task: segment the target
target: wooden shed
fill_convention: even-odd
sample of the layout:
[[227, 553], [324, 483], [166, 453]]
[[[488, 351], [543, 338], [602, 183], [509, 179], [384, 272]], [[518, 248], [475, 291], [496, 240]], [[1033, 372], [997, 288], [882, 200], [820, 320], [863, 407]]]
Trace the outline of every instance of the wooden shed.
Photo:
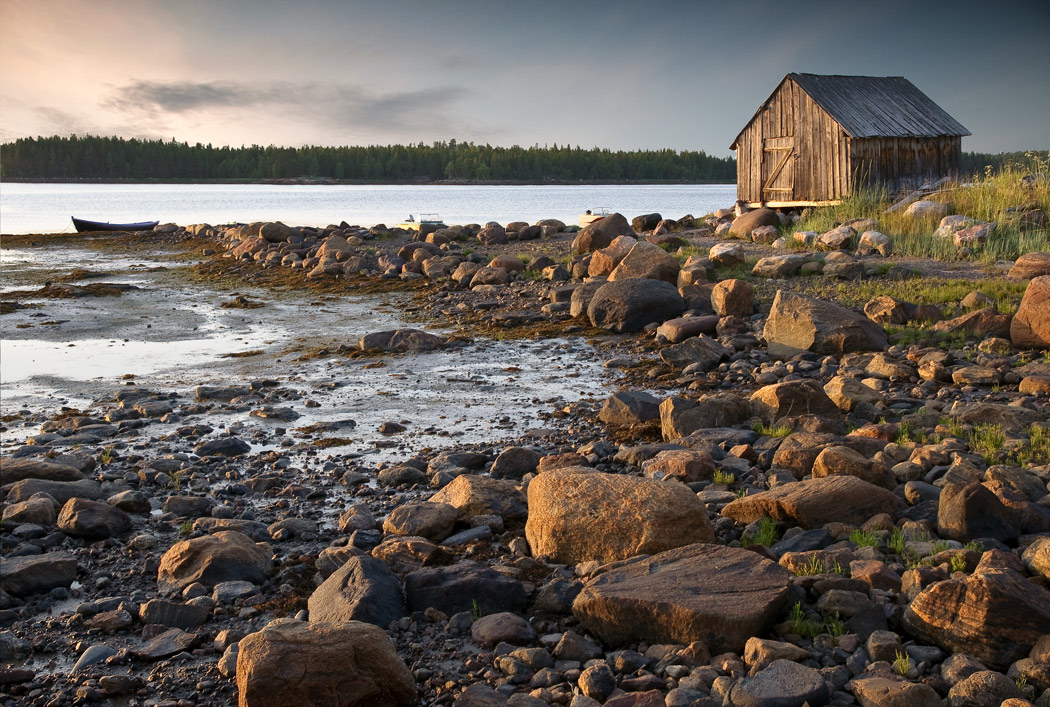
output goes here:
[[763, 204], [772, 208], [834, 204], [859, 186], [881, 184], [892, 192], [919, 187], [921, 183], [958, 172], [962, 137], [972, 134], [905, 78], [823, 75], [788, 73], [729, 147], [737, 152], [738, 199], [754, 205]]

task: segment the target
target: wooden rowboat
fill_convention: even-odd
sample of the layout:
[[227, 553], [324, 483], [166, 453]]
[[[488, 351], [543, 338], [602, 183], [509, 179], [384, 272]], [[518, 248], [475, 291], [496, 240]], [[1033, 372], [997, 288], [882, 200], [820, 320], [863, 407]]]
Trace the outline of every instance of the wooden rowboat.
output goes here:
[[119, 224], [115, 223], [92, 221], [71, 217], [74, 226], [77, 232], [110, 231], [138, 231], [151, 230], [159, 224], [159, 221], [128, 223]]

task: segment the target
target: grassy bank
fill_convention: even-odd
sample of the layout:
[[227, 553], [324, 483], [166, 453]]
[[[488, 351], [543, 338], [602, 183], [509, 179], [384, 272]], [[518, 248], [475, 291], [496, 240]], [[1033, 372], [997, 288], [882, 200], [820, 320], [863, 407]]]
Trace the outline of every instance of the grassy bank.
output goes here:
[[894, 252], [901, 255], [946, 260], [975, 259], [989, 264], [1000, 260], [1012, 260], [1027, 252], [1050, 250], [1050, 229], [1026, 227], [1021, 218], [1026, 211], [1038, 208], [1050, 213], [1050, 153], [1028, 153], [1026, 162], [1009, 165], [997, 172], [987, 170], [985, 174], [948, 184], [941, 190], [924, 198], [946, 204], [949, 214], [961, 214], [983, 222], [994, 222], [999, 225], [986, 244], [977, 248], [970, 254], [961, 253], [950, 238], [933, 237], [939, 219], [920, 219], [906, 214], [903, 208], [891, 213], [885, 213], [894, 200], [885, 190], [871, 189], [859, 190], [836, 206], [808, 210], [802, 221], [784, 230], [789, 239], [794, 231], [814, 231], [821, 233], [854, 218], [872, 218], [878, 222], [877, 230], [894, 238]]

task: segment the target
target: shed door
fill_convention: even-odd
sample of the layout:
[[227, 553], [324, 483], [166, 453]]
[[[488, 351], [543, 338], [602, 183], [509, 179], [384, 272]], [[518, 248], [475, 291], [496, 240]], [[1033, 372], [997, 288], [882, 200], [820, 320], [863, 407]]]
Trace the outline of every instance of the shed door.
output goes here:
[[791, 201], [793, 196], [795, 151], [793, 137], [779, 137], [763, 139], [763, 156], [761, 172], [762, 188], [762, 201]]

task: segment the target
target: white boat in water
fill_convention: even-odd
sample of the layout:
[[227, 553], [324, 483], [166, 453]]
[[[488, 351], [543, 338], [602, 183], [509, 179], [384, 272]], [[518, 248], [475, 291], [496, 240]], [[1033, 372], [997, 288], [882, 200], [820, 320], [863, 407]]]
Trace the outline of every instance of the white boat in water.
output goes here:
[[421, 213], [417, 221], [411, 213], [407, 220], [397, 224], [398, 228], [406, 230], [414, 230], [423, 233], [429, 233], [447, 227], [438, 214], [432, 213], [427, 214]]
[[608, 207], [600, 207], [595, 209], [587, 211], [579, 216], [579, 225], [583, 227], [600, 220], [612, 213]]

